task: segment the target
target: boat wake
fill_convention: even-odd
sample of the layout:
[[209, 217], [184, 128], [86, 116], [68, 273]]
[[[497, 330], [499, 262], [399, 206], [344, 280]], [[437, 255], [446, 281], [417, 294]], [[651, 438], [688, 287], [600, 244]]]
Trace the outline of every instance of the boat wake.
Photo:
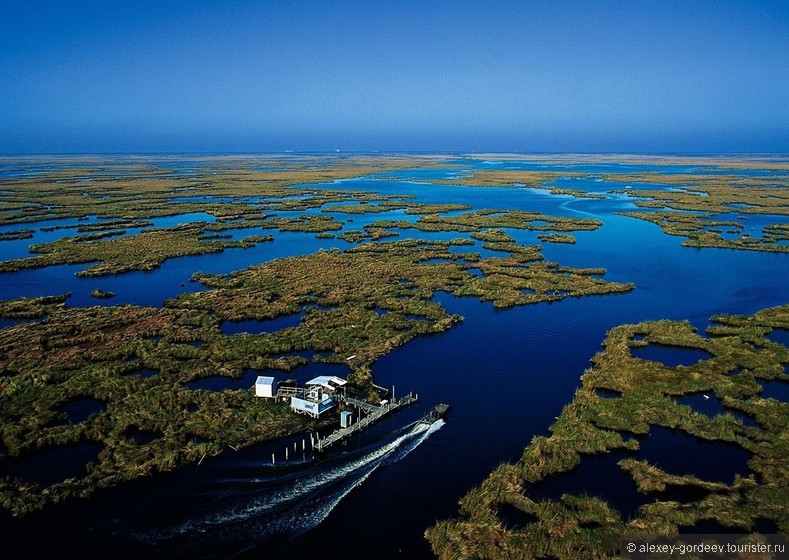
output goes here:
[[233, 487], [220, 489], [216, 494], [218, 509], [169, 528], [133, 535], [140, 541], [158, 547], [170, 547], [188, 555], [191, 548], [192, 558], [196, 549], [205, 556], [214, 545], [226, 551], [231, 544], [241, 549], [269, 540], [284, 539], [304, 533], [322, 522], [344, 497], [363, 482], [379, 467], [403, 458], [444, 425], [443, 419], [432, 424], [416, 423], [397, 431], [387, 440], [372, 447], [342, 454], [317, 464], [309, 464], [298, 470], [284, 475], [230, 482]]

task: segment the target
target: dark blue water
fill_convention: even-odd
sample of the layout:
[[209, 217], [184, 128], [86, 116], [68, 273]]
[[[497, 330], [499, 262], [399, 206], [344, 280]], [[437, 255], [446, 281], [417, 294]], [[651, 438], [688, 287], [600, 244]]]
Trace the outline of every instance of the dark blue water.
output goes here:
[[789, 381], [765, 381], [761, 383], [762, 387], [761, 398], [771, 398], [785, 403], [789, 403]]
[[563, 494], [586, 495], [593, 496], [604, 500], [617, 509], [625, 519], [635, 517], [640, 506], [653, 500], [644, 494], [639, 493], [633, 478], [619, 467], [617, 463], [621, 460], [634, 457], [629, 452], [614, 452], [602, 455], [585, 456], [580, 465], [571, 471], [549, 478], [529, 488], [527, 493], [530, 498], [560, 500]]
[[141, 377], [152, 377], [160, 374], [161, 373], [157, 370], [149, 368], [143, 368], [136, 370], [131, 370], [124, 375], [137, 375]]
[[162, 433], [157, 431], [143, 430], [133, 426], [124, 431], [122, 435], [135, 441], [136, 444], [141, 445], [145, 445], [150, 443], [157, 439], [162, 437]]
[[[372, 366], [377, 384], [419, 394], [420, 402], [386, 421], [381, 428], [395, 433], [438, 401], [452, 405], [444, 426], [424, 438], [413, 433], [385, 452], [383, 443], [361, 455], [364, 466], [354, 471], [350, 457], [324, 470], [305, 471], [301, 484], [314, 490], [265, 509], [281, 484], [268, 478], [273, 443], [237, 453], [229, 449], [217, 460], [106, 491], [89, 501], [74, 501], [1, 530], [22, 537], [38, 534], [43, 526], [57, 533], [58, 549], [85, 550], [85, 544], [106, 555], [137, 557], [161, 550], [161, 557], [194, 557], [194, 547], [220, 557], [244, 550], [242, 557], [298, 558], [319, 555], [329, 542], [353, 543], [341, 549], [343, 558], [419, 558], [432, 557], [422, 534], [435, 520], [457, 515], [457, 500], [503, 461], [517, 460], [533, 435], [544, 434], [580, 384], [579, 378], [611, 328], [619, 324], [662, 319], [687, 319], [703, 334], [711, 315], [722, 313], [749, 314], [762, 308], [787, 303], [787, 256], [747, 251], [681, 248], [682, 238], [665, 235], [653, 224], [612, 214], [634, 208], [632, 198], [611, 194], [604, 200], [557, 197], [540, 190], [426, 185], [425, 180], [460, 176], [469, 169], [488, 165], [476, 160], [453, 160], [451, 170], [405, 170], [387, 175], [401, 180], [378, 180], [372, 177], [309, 186], [314, 189], [337, 188], [416, 196], [417, 203], [458, 202], [481, 208], [535, 210], [554, 215], [603, 219], [604, 226], [593, 232], [573, 232], [577, 245], [542, 244], [546, 259], [574, 267], [606, 267], [608, 280], [634, 283], [637, 289], [627, 294], [583, 298], [497, 311], [491, 304], [438, 292], [435, 297], [449, 312], [464, 315], [464, 321], [445, 334], [418, 338], [386, 355]], [[337, 239], [317, 240], [313, 234], [240, 229], [232, 234], [271, 233], [276, 239], [251, 248], [170, 260], [151, 273], [136, 272], [103, 278], [77, 278], [73, 274], [88, 265], [54, 267], [0, 275], [0, 298], [73, 292], [69, 306], [133, 303], [156, 306], [182, 292], [204, 288], [188, 280], [195, 271], [223, 274], [269, 260], [335, 247], [343, 251], [353, 245]], [[734, 472], [742, 472], [748, 455], [654, 428], [641, 453], [677, 475], [691, 472], [730, 482]], [[600, 493], [630, 514], [642, 501], [631, 480], [615, 466], [616, 454], [593, 459], [592, 472], [610, 473], [611, 486]], [[331, 213], [348, 231], [382, 219], [417, 219], [398, 210], [381, 214], [355, 215]], [[320, 374], [347, 376], [348, 367], [310, 362], [279, 378], [291, 377], [301, 382]], [[599, 192], [624, 186], [591, 180], [558, 182], [559, 186]], [[398, 237], [443, 240], [468, 236], [455, 232], [428, 234], [407, 228]], [[567, 474], [568, 490], [595, 492], [588, 477]], [[560, 170], [564, 164], [504, 161], [500, 166]], [[273, 511], [289, 524], [284, 533], [300, 535], [290, 540], [267, 532], [268, 525], [282, 526]], [[537, 244], [537, 232], [506, 229], [520, 243]], [[763, 396], [786, 395], [786, 383], [766, 382]], [[119, 294], [109, 302], [89, 297], [94, 287]], [[564, 167], [603, 173], [611, 170], [607, 163]], [[501, 256], [476, 244], [449, 250]], [[171, 169], [201, 170], [189, 159], [169, 164]], [[264, 333], [266, 322], [234, 325], [247, 331]], [[666, 348], [657, 348], [653, 358], [673, 362]], [[620, 171], [645, 171], [649, 166], [613, 167]], [[546, 481], [546, 493], [555, 484], [554, 495], [563, 491], [560, 483]], [[684, 462], [674, 463], [676, 449], [683, 449]], [[214, 378], [203, 389], [219, 390], [209, 385], [229, 378]], [[687, 402], [704, 414], [704, 403]], [[285, 477], [281, 483], [293, 487], [296, 480]], [[281, 318], [284, 327], [298, 315]], [[181, 541], [171, 535], [183, 528]], [[275, 446], [281, 457], [282, 441]]]
[[86, 420], [93, 415], [106, 410], [106, 403], [92, 398], [84, 398], [75, 400], [61, 407], [61, 411], [65, 414], [69, 422], [75, 424]]
[[693, 475], [704, 480], [732, 484], [736, 474], [746, 477], [748, 473], [748, 462], [752, 456], [749, 452], [738, 446], [721, 442], [711, 442], [688, 434], [680, 430], [672, 430], [658, 426], [650, 426], [649, 436], [641, 441], [638, 457], [647, 461], [652, 465], [670, 474], [682, 476]]
[[66, 447], [44, 450], [37, 450], [27, 454], [13, 462], [3, 464], [0, 468], [0, 476], [18, 477], [25, 481], [47, 486], [64, 481], [68, 478], [82, 478], [86, 473], [86, 467], [89, 462], [95, 462], [103, 446], [93, 442]]
[[785, 329], [775, 328], [765, 337], [774, 342], [781, 344], [789, 348], [789, 330]]
[[721, 414], [728, 413], [745, 426], [752, 427], [758, 426], [752, 417], [741, 411], [732, 409], [725, 407], [715, 394], [711, 392], [706, 393], [693, 393], [680, 396], [675, 400], [679, 404], [688, 406], [695, 411], [710, 417], [714, 417]]
[[296, 327], [307, 313], [303, 311], [295, 314], [281, 316], [274, 319], [261, 321], [254, 320], [240, 321], [236, 322], [228, 321], [222, 323], [221, 328], [222, 333], [226, 335], [230, 335], [242, 333], [257, 334], [265, 332], [274, 332], [286, 328]]

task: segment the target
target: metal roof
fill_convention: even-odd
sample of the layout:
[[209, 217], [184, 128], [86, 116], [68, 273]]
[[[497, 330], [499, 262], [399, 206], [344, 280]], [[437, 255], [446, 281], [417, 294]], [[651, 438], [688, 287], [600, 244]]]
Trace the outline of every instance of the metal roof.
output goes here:
[[274, 377], [258, 376], [255, 383], [258, 384], [262, 384], [269, 385], [273, 384], [274, 380]]
[[305, 383], [305, 385], [319, 385], [329, 389], [334, 389], [338, 386], [342, 386], [347, 383], [344, 379], [334, 376], [319, 376]]

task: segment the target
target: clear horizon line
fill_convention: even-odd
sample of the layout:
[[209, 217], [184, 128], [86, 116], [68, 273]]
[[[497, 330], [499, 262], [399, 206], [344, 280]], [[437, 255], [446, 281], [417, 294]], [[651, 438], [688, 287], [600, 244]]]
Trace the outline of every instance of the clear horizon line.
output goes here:
[[490, 155], [528, 155], [547, 156], [552, 155], [575, 156], [590, 155], [633, 156], [683, 156], [687, 157], [700, 156], [766, 156], [789, 157], [789, 152], [761, 151], [624, 151], [620, 150], [602, 151], [582, 151], [576, 150], [562, 151], [480, 150], [341, 150], [291, 150], [244, 151], [174, 151], [170, 150], [150, 151], [41, 152], [32, 151], [6, 152], [0, 153], [0, 157], [53, 157], [76, 156], [161, 156], [168, 155], [191, 156], [242, 156], [281, 155], [404, 155], [449, 155], [454, 156], [473, 155], [477, 156]]

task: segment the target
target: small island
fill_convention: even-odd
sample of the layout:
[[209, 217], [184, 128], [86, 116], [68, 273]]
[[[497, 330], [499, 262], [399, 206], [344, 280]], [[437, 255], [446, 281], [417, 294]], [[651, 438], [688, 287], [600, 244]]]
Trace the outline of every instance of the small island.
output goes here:
[[91, 296], [98, 299], [110, 299], [116, 296], [115, 292], [108, 291], [104, 291], [98, 288], [96, 288], [91, 292]]

